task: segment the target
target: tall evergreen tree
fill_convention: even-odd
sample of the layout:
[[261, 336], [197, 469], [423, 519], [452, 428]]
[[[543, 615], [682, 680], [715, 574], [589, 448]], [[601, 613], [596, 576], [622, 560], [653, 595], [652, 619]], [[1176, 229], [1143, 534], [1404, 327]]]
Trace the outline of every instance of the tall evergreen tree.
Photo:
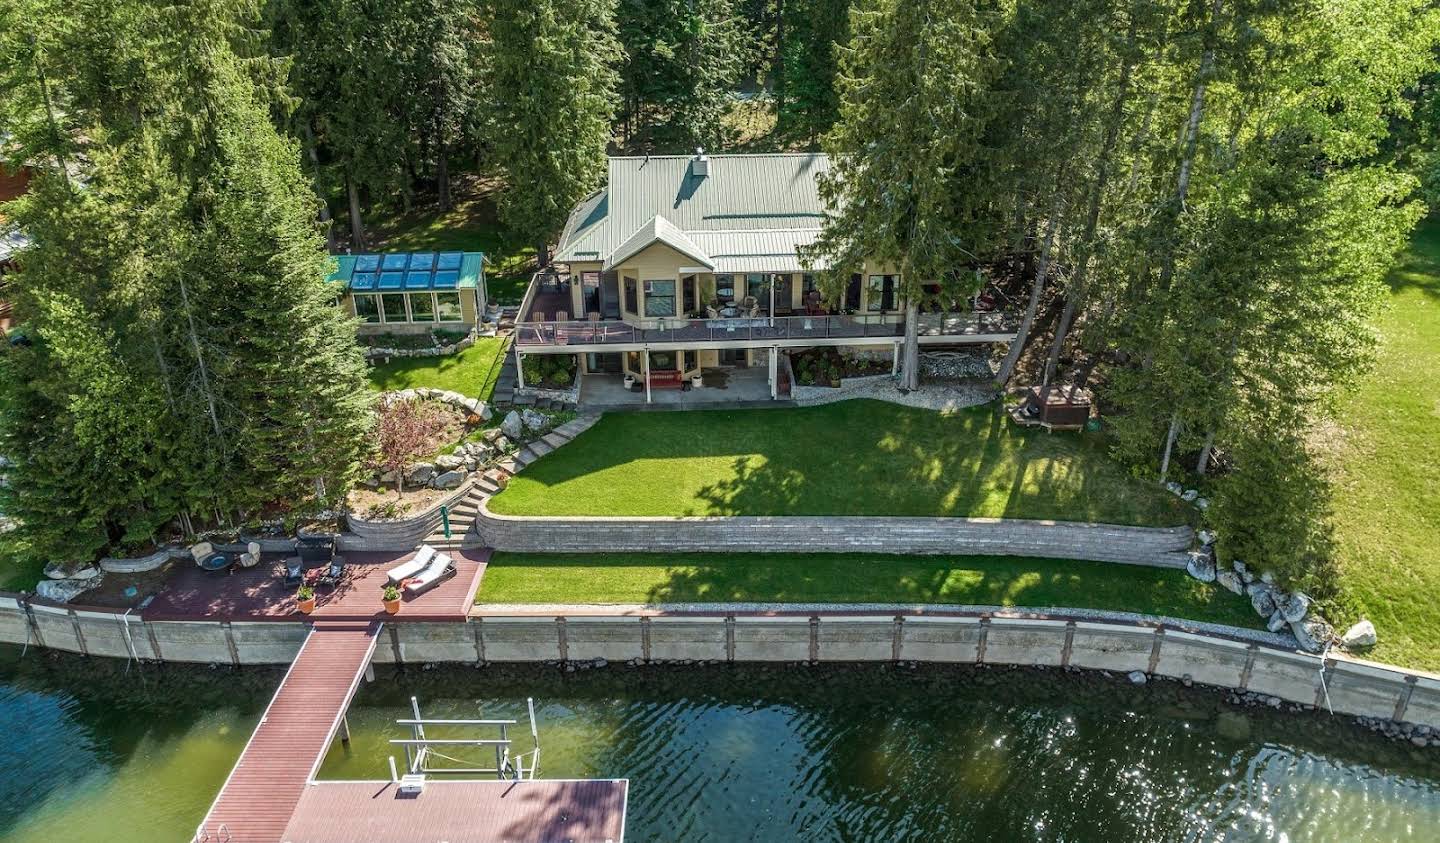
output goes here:
[[509, 228], [534, 242], [543, 264], [551, 238], [557, 234], [573, 205], [600, 185], [606, 166], [606, 153], [616, 101], [617, 74], [614, 67], [621, 57], [614, 33], [613, 0], [494, 0], [487, 55], [489, 74], [493, 160], [511, 187], [501, 196], [500, 213]]
[[989, 86], [1004, 67], [991, 39], [998, 20], [988, 4], [962, 0], [870, 0], [853, 14], [854, 37], [842, 60], [840, 120], [824, 141], [833, 166], [820, 185], [829, 210], [821, 235], [803, 257], [823, 269], [820, 277], [830, 300], [838, 300], [851, 274], [870, 264], [901, 274], [899, 296], [907, 305], [907, 330], [902, 389], [918, 387], [918, 303], [926, 281], [953, 287], [968, 283], [972, 276], [958, 271], [989, 251], [996, 229], [989, 186], [995, 164], [985, 138], [999, 106]]

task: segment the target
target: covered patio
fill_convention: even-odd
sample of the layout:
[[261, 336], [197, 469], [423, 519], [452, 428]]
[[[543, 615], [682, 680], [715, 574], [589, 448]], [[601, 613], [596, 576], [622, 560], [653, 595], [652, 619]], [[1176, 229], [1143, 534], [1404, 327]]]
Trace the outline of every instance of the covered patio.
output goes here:
[[763, 368], [725, 368], [702, 369], [702, 386], [688, 389], [651, 389], [649, 403], [643, 389], [633, 391], [626, 388], [623, 375], [594, 373], [585, 375], [581, 388], [580, 402], [584, 406], [597, 409], [652, 408], [683, 408], [721, 405], [752, 404], [770, 406], [776, 403], [772, 398], [767, 369]]

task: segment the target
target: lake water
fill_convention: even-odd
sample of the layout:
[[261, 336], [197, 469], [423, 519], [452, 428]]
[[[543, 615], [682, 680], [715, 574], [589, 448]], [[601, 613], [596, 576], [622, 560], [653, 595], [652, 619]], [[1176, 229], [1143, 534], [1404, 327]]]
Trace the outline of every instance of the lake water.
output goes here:
[[[1214, 693], [1162, 682], [1135, 689], [1116, 678], [1032, 670], [858, 667], [745, 667], [610, 669], [569, 674], [542, 667], [381, 670], [377, 682], [363, 687], [349, 716], [353, 739], [348, 749], [336, 743], [320, 771], [325, 778], [385, 777], [395, 719], [406, 715], [413, 693], [428, 717], [523, 717], [525, 697], [535, 697], [540, 722], [543, 777], [629, 777], [628, 841], [784, 841], [972, 840], [1157, 841], [1195, 840], [1350, 841], [1440, 840], [1440, 753], [1382, 740], [1340, 718], [1234, 708]], [[205, 812], [282, 674], [278, 670], [135, 667], [109, 662], [0, 649], [0, 720], [7, 737], [0, 751], [0, 841], [184, 841]]]

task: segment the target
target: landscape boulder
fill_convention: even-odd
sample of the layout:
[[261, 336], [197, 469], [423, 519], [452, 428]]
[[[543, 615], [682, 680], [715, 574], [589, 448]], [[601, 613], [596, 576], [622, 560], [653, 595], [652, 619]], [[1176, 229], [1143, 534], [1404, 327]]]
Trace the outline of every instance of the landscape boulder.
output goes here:
[[406, 482], [417, 484], [423, 484], [427, 482], [435, 475], [436, 469], [435, 465], [431, 463], [418, 463], [410, 467], [406, 474]]
[[464, 481], [467, 475], [465, 471], [461, 470], [451, 470], [438, 475], [431, 481], [431, 485], [437, 489], [454, 489], [459, 487]]
[[1192, 503], [1199, 509], [1203, 511], [1209, 508], [1210, 502], [1207, 498], [1199, 497]]
[[97, 570], [96, 576], [84, 578], [50, 579], [43, 580], [37, 585], [36, 590], [37, 595], [45, 599], [61, 603], [68, 603], [82, 593], [96, 587], [101, 580]]
[[1202, 545], [1208, 546], [1214, 544], [1216, 536], [1212, 531], [1203, 529], [1197, 534]]
[[457, 452], [451, 454], [443, 455], [436, 458], [435, 463], [436, 469], [440, 471], [450, 471], [462, 466], [465, 462], [465, 458], [461, 453]]
[[542, 432], [548, 428], [549, 424], [549, 418], [545, 415], [532, 409], [527, 408], [520, 413], [524, 428], [534, 432]]
[[1216, 564], [1212, 554], [1207, 551], [1196, 551], [1190, 553], [1186, 571], [1197, 580], [1208, 583], [1215, 581], [1217, 574]]
[[44, 566], [43, 572], [46, 577], [52, 580], [79, 579], [89, 579], [99, 575], [100, 571], [92, 563], [68, 561], [70, 562], [51, 562]]
[[524, 429], [524, 423], [520, 412], [512, 409], [504, 418], [501, 423], [500, 428], [501, 432], [507, 437], [511, 439], [518, 439], [523, 435]]
[[1273, 591], [1268, 585], [1256, 582], [1247, 587], [1252, 607], [1260, 617], [1267, 618], [1274, 614], [1277, 610], [1273, 597]]
[[1181, 495], [1182, 500], [1186, 502], [1193, 502], [1199, 498], [1199, 491], [1193, 489], [1189, 489], [1184, 491]]
[[483, 421], [487, 421], [491, 419], [493, 414], [486, 402], [478, 398], [473, 399], [466, 399], [461, 405], [466, 412], [479, 418]]
[[1284, 630], [1288, 626], [1288, 622], [1284, 618], [1282, 613], [1277, 610], [1271, 615], [1266, 624], [1267, 630], [1273, 633], [1278, 633]]
[[1277, 595], [1275, 600], [1277, 608], [1281, 611], [1287, 621], [1291, 623], [1297, 623], [1304, 619], [1309, 611], [1311, 604], [1310, 597], [1299, 591], [1286, 594], [1282, 593]]
[[1240, 595], [1244, 594], [1245, 586], [1239, 575], [1231, 571], [1226, 571], [1222, 570], [1217, 573], [1216, 580], [1220, 585], [1235, 594]]
[[1326, 644], [1334, 637], [1334, 629], [1322, 619], [1317, 616], [1311, 616], [1302, 621], [1290, 623], [1291, 628], [1301, 649], [1311, 653], [1319, 653], [1324, 651]]
[[1182, 494], [1184, 488], [1178, 483], [1173, 481], [1165, 482], [1165, 488], [1173, 494], [1178, 496]]
[[1378, 642], [1377, 633], [1373, 623], [1367, 619], [1363, 619], [1353, 625], [1342, 635], [1341, 640], [1347, 649], [1358, 649], [1372, 647]]

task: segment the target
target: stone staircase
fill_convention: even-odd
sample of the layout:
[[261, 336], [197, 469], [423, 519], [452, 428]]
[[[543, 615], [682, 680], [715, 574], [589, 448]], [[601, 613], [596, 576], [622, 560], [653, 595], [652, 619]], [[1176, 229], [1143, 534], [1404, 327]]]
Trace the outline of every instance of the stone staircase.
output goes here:
[[510, 478], [531, 463], [569, 442], [596, 423], [601, 416], [597, 414], [584, 414], [557, 427], [486, 469], [474, 480], [470, 492], [449, 511], [450, 537], [445, 536], [443, 525], [425, 539], [425, 543], [442, 551], [483, 546], [483, 541], [473, 530], [480, 503], [505, 488]]
[[577, 407], [576, 403], [552, 399], [537, 398], [532, 395], [517, 395], [518, 375], [516, 357], [513, 344], [507, 351], [493, 394], [492, 402], [495, 409], [503, 413], [515, 408], [533, 408], [539, 410], [562, 411], [575, 411]]

